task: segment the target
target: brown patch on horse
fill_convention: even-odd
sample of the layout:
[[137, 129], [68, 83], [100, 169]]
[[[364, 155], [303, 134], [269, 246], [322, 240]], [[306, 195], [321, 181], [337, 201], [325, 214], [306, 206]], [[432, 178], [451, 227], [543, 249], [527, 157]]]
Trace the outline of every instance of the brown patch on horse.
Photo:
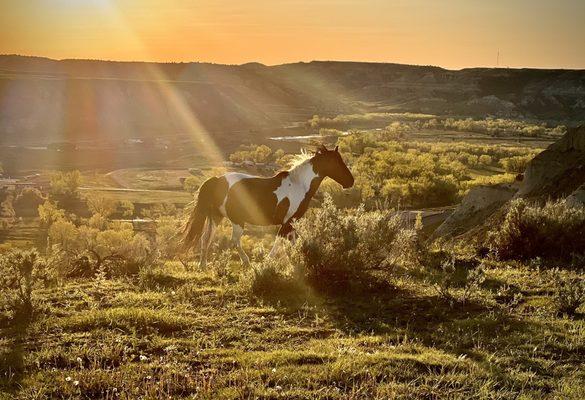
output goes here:
[[281, 224], [283, 223], [290, 206], [290, 200], [286, 197], [285, 196], [278, 204], [275, 211], [273, 221], [275, 221], [275, 224]]
[[205, 181], [200, 188], [195, 206], [187, 223], [184, 229], [182, 244], [184, 248], [197, 244], [201, 237], [207, 217], [211, 218], [216, 224], [220, 222], [222, 218], [219, 208], [227, 194], [228, 186], [227, 180], [223, 177], [212, 177]]
[[245, 178], [233, 184], [228, 193], [225, 207], [227, 217], [235, 224], [242, 226], [246, 223], [254, 225], [275, 225], [283, 222], [276, 219], [277, 201], [277, 197], [274, 192], [281, 184], [283, 179], [288, 176], [288, 172], [284, 171], [271, 178], [258, 178], [260, 177]]

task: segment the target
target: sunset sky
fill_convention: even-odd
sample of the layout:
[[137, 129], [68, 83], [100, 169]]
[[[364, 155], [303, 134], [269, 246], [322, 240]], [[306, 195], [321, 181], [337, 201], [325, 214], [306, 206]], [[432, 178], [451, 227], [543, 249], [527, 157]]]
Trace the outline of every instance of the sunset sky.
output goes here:
[[201, 61], [235, 64], [256, 61], [271, 65], [299, 61], [322, 60], [345, 60], [429, 64], [452, 68], [475, 66], [495, 66], [500, 51], [500, 66], [518, 67], [565, 68], [585, 68], [585, 0], [339, 0], [247, 0], [243, 1], [199, 0], [1, 0], [0, 5], [0, 54], [38, 55], [54, 58], [85, 58], [119, 60], [173, 61]]

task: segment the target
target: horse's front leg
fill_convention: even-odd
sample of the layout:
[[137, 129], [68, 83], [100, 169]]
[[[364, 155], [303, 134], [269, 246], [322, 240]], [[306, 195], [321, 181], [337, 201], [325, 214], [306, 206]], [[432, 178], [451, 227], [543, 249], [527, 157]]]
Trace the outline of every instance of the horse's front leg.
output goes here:
[[275, 257], [280, 250], [280, 245], [283, 238], [290, 240], [294, 244], [296, 240], [296, 232], [290, 223], [282, 225], [279, 230], [276, 237], [272, 248], [268, 256], [271, 257]]
[[249, 266], [250, 262], [248, 257], [244, 251], [241, 246], [241, 238], [243, 234], [244, 230], [243, 225], [238, 225], [234, 223], [232, 226], [232, 235], [231, 242], [233, 246], [237, 249], [239, 255], [242, 262], [245, 266]]

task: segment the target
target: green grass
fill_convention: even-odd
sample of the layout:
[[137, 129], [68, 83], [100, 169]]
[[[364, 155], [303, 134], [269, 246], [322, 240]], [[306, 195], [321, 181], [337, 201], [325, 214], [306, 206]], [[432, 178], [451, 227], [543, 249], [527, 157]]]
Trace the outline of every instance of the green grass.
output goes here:
[[[312, 295], [294, 304], [256, 298], [244, 291], [238, 280], [219, 277], [211, 271], [185, 271], [178, 264], [170, 263], [138, 280], [72, 281], [36, 292], [37, 313], [31, 323], [2, 327], [0, 343], [0, 398], [206, 398], [279, 398], [366, 399], [408, 398], [581, 399], [585, 394], [583, 359], [585, 352], [585, 324], [581, 313], [574, 320], [555, 317], [549, 308], [552, 303], [546, 275], [519, 264], [491, 264], [479, 299], [450, 306], [428, 285], [416, 280], [395, 280], [393, 290], [338, 297]], [[511, 308], [499, 304], [491, 294], [503, 285], [513, 285], [525, 295], [522, 303]], [[534, 300], [539, 305], [527, 307]]]

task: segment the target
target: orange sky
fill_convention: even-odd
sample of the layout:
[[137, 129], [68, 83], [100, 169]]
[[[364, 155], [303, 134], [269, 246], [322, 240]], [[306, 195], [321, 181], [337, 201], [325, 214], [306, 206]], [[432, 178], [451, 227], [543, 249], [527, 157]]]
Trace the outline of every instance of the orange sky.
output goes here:
[[348, 60], [440, 65], [451, 69], [472, 66], [494, 66], [500, 50], [500, 66], [585, 68], [585, 0], [284, 0], [232, 0], [0, 0], [0, 54], [40, 55], [55, 58], [87, 58], [123, 60], [182, 61], [204, 61], [235, 64], [256, 61], [268, 64], [316, 60]]

